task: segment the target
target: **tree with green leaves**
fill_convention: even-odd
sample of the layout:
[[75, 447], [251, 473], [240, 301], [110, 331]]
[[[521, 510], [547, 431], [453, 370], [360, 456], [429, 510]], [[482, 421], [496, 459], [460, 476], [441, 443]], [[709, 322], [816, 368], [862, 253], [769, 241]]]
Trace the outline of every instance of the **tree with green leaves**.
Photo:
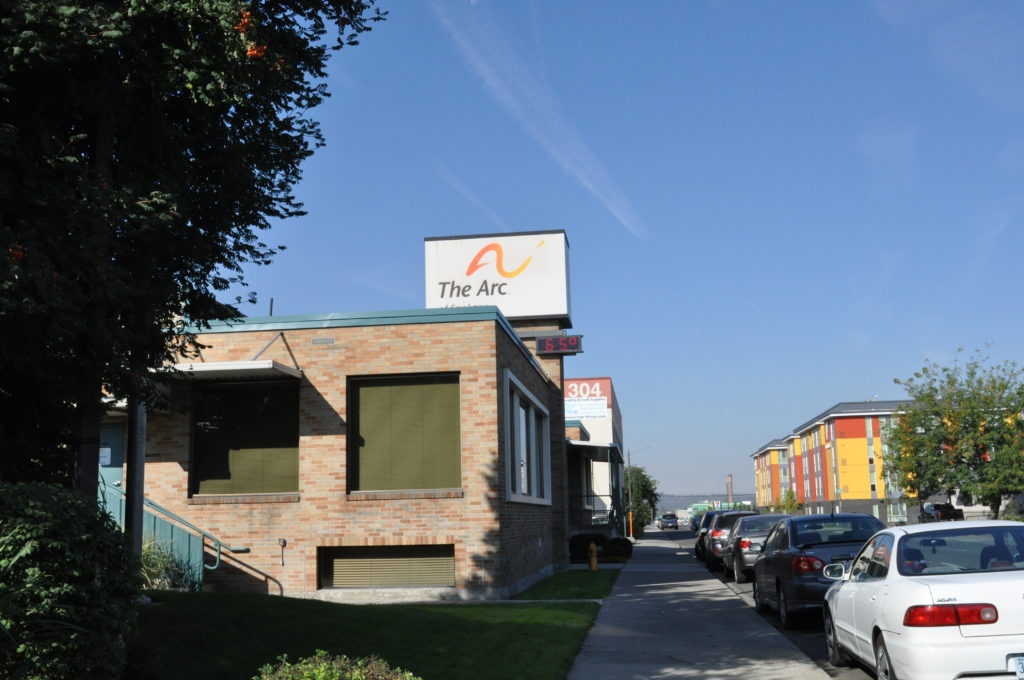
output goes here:
[[656, 481], [651, 477], [643, 467], [630, 465], [625, 467], [625, 485], [627, 492], [627, 511], [632, 511], [633, 519], [633, 528], [642, 532], [642, 528], [652, 522], [660, 499]]
[[787, 488], [782, 496], [779, 504], [775, 506], [774, 511], [778, 513], [787, 514], [796, 514], [799, 510], [800, 506], [796, 494], [793, 489]]
[[190, 329], [239, 314], [218, 297], [235, 284], [244, 285], [243, 266], [269, 264], [278, 249], [258, 239], [272, 221], [304, 214], [292, 191], [301, 176], [301, 163], [326, 141], [310, 112], [328, 96], [324, 80], [329, 52], [351, 45], [383, 14], [368, 0], [11, 0], [0, 15], [0, 370], [0, 479], [68, 479], [75, 464], [80, 488], [94, 490], [103, 395], [152, 397], [144, 391], [150, 369], [196, 354], [198, 347]]
[[922, 501], [931, 495], [956, 493], [989, 507], [997, 518], [1003, 501], [1024, 491], [1024, 371], [1014, 362], [993, 363], [979, 351], [966, 362], [958, 356], [948, 367], [931, 362], [907, 379], [894, 381], [904, 388], [913, 401], [890, 427], [888, 439], [890, 454], [886, 463], [897, 484]]

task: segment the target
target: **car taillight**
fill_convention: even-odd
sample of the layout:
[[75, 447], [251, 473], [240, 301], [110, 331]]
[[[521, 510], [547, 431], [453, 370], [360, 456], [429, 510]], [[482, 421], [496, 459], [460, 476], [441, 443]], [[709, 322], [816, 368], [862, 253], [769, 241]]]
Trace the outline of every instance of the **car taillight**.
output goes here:
[[727, 535], [728, 532], [724, 530], [718, 529], [719, 530], [715, 530], [711, 533], [712, 538], [720, 538], [723, 536]]
[[739, 545], [742, 550], [747, 550], [751, 548], [751, 543], [749, 539], [739, 539]]
[[904, 617], [904, 625], [910, 627], [927, 627], [988, 624], [998, 622], [998, 612], [995, 606], [990, 604], [952, 604], [948, 605], [919, 605], [908, 608]]
[[820, 571], [825, 567], [824, 562], [817, 557], [804, 555], [806, 556], [796, 556], [792, 558], [792, 568], [794, 572], [801, 573], [810, 573]]

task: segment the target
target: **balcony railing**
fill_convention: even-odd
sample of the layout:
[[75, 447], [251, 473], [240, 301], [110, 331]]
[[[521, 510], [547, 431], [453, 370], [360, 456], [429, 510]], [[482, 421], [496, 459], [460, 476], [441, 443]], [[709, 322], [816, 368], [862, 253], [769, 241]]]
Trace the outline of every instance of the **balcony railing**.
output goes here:
[[584, 494], [570, 495], [569, 514], [570, 526], [575, 529], [591, 528], [596, 529], [622, 529], [621, 525], [622, 511], [611, 495]]

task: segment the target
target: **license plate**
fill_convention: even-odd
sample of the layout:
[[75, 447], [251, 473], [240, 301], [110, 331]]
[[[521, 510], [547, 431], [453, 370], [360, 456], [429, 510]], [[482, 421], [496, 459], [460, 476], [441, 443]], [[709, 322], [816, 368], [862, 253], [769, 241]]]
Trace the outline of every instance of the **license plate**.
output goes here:
[[1007, 670], [1014, 673], [1019, 680], [1024, 680], [1024, 655], [1015, 655], [1008, 658], [1008, 666]]

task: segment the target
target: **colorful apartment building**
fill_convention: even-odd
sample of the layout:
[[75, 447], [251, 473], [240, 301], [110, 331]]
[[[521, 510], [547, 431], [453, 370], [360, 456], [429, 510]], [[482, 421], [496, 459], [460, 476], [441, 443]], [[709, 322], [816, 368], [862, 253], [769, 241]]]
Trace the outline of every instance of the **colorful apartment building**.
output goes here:
[[[893, 523], [906, 521], [906, 506], [900, 489], [888, 486], [884, 462], [886, 454], [885, 435], [887, 425], [907, 402], [903, 401], [841, 402], [798, 426], [785, 439], [785, 452], [766, 446], [753, 454], [759, 506], [777, 505], [787, 489], [791, 490], [806, 513], [838, 511], [863, 512]], [[785, 466], [789, 484], [780, 483], [777, 495], [772, 484], [772, 470]]]
[[758, 507], [771, 507], [779, 505], [782, 501], [785, 490], [789, 485], [789, 477], [787, 449], [786, 441], [782, 439], [775, 439], [761, 447], [750, 456], [754, 459], [755, 471], [755, 502]]

